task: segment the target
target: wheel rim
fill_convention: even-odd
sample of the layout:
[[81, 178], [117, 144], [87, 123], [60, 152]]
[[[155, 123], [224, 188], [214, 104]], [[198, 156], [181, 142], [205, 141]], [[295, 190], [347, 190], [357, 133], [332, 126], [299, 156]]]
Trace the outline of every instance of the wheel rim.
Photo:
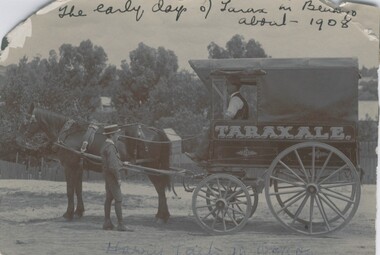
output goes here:
[[258, 205], [258, 201], [259, 199], [258, 194], [256, 190], [257, 189], [251, 186], [248, 186], [247, 188], [250, 194], [251, 198], [252, 208], [251, 206], [250, 218], [252, 217], [256, 210]]
[[285, 227], [299, 233], [310, 235], [318, 235], [330, 233], [340, 229], [346, 225], [352, 218], [356, 212], [360, 199], [360, 180], [355, 168], [349, 159], [341, 152], [335, 148], [326, 144], [314, 142], [309, 142], [294, 145], [288, 148], [278, 155], [269, 168], [266, 180], [265, 192], [268, 205], [272, 213], [280, 222]]
[[194, 191], [193, 196], [193, 212], [198, 224], [209, 233], [216, 234], [234, 233], [243, 228], [249, 218], [252, 206], [251, 203], [250, 195], [245, 185], [240, 180], [233, 176], [226, 174], [214, 174], [201, 181]]

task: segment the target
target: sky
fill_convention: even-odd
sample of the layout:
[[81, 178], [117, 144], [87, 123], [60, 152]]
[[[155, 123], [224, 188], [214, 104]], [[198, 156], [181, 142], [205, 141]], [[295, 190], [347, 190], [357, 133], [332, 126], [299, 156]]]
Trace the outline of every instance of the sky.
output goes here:
[[[313, 0], [303, 9], [305, 0], [186, 0], [72, 0], [60, 6], [66, 6], [69, 11], [73, 5], [75, 15], [81, 10], [85, 17], [58, 17], [64, 13], [57, 8], [46, 13], [32, 16], [26, 23], [24, 33], [30, 34], [20, 48], [10, 48], [7, 59], [0, 64], [5, 65], [18, 62], [19, 58], [25, 55], [30, 59], [36, 56], [46, 57], [51, 49], [58, 51], [59, 46], [66, 42], [77, 46], [83, 40], [90, 39], [95, 45], [102, 46], [108, 55], [109, 63], [119, 66], [122, 60], [128, 60], [130, 51], [134, 50], [140, 42], [155, 48], [161, 46], [174, 51], [178, 57], [180, 68], [189, 69], [188, 59], [204, 59], [208, 57], [207, 45], [213, 41], [223, 47], [234, 34], [242, 34], [246, 40], [254, 39], [260, 43], [267, 54], [274, 58], [327, 57], [358, 57], [360, 66], [373, 67], [378, 66], [378, 59], [379, 8], [360, 5], [346, 5], [345, 9], [350, 14], [313, 10], [322, 5], [322, 9], [327, 7], [317, 0]], [[273, 21], [281, 25], [286, 14], [286, 25], [278, 26], [245, 25], [237, 23], [244, 18], [248, 24], [254, 16], [257, 22], [264, 18], [267, 22]], [[124, 8], [130, 2], [131, 12], [108, 14], [93, 12], [100, 4], [104, 4], [103, 11], [112, 6], [113, 11]], [[170, 13], [154, 12], [152, 8], [156, 3], [162, 3], [161, 9], [168, 9]], [[350, 20], [347, 24], [348, 28], [341, 28], [345, 20]], [[16, 43], [19, 37], [10, 37]], [[179, 16], [178, 11], [182, 5], [182, 12]], [[288, 10], [279, 10], [282, 5]], [[140, 12], [134, 11], [140, 6]], [[206, 11], [210, 10], [206, 19]], [[209, 10], [210, 2], [212, 6]]]

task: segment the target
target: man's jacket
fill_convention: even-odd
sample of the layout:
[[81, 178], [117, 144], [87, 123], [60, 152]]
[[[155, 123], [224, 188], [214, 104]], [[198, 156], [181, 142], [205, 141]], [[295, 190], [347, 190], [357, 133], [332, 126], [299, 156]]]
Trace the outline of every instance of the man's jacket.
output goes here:
[[103, 162], [103, 172], [106, 176], [109, 175], [113, 175], [117, 180], [121, 180], [121, 177], [119, 171], [123, 166], [121, 159], [120, 161], [120, 156], [116, 147], [112, 140], [107, 139], [101, 151], [101, 155]]

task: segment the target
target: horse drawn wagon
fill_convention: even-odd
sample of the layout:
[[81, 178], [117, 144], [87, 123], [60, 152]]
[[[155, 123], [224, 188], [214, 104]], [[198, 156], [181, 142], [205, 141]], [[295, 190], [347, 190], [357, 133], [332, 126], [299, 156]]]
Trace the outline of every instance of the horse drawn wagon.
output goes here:
[[[257, 209], [259, 194], [264, 192], [268, 206], [273, 215], [285, 228], [305, 235], [324, 235], [343, 228], [353, 217], [358, 207], [360, 198], [360, 172], [357, 135], [358, 103], [358, 64], [356, 59], [344, 58], [322, 59], [241, 59], [191, 60], [190, 64], [209, 91], [211, 100], [211, 118], [210, 139], [207, 162], [200, 164], [204, 171], [200, 175], [188, 170], [168, 167], [169, 142], [157, 130], [141, 125], [122, 126], [122, 148], [129, 150], [133, 163], [125, 166], [131, 170], [148, 174], [158, 193], [159, 200], [156, 218], [166, 221], [169, 217], [165, 189], [169, 183], [168, 175], [183, 176], [185, 181], [192, 179], [197, 181], [194, 189], [184, 183], [185, 190], [193, 192], [192, 209], [197, 222], [203, 229], [212, 234], [230, 234], [241, 230]], [[68, 207], [64, 216], [69, 218], [84, 211], [82, 196], [82, 172], [77, 170], [79, 159], [84, 157], [94, 161], [105, 138], [97, 133], [93, 144], [86, 153], [79, 153], [83, 133], [74, 130], [61, 147], [66, 153], [61, 153], [61, 161], [65, 168], [68, 198]], [[227, 107], [226, 81], [232, 77], [241, 85], [241, 92], [249, 103], [249, 118], [245, 120], [224, 120], [222, 116]], [[32, 123], [51, 137], [53, 141], [57, 139], [57, 133], [68, 120], [35, 108], [31, 112], [30, 124], [26, 133], [32, 134]], [[78, 204], [74, 213], [74, 191], [77, 195]], [[121, 154], [123, 160], [125, 153], [122, 149]]]
[[[211, 233], [232, 233], [240, 230], [257, 208], [258, 194], [264, 191], [269, 209], [277, 220], [286, 228], [307, 235], [317, 235], [326, 234], [344, 227], [354, 215], [358, 207], [360, 198], [360, 174], [357, 133], [358, 107], [358, 81], [359, 77], [357, 60], [345, 58], [327, 59], [245, 59], [199, 60], [189, 61], [192, 67], [208, 89], [212, 99], [209, 158], [204, 167], [208, 175], [198, 184], [193, 192], [193, 211], [199, 226]], [[241, 92], [250, 104], [250, 112], [248, 120], [222, 120], [222, 114], [227, 108], [226, 82], [232, 77], [242, 85]]]

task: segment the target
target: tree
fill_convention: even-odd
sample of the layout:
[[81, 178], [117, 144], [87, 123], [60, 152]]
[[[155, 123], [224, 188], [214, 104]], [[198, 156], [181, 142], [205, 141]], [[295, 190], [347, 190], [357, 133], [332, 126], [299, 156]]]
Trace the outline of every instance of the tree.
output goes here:
[[135, 100], [141, 104], [145, 102], [148, 98], [149, 92], [159, 81], [161, 78], [165, 78], [176, 72], [178, 68], [178, 61], [177, 57], [173, 51], [160, 47], [157, 49], [148, 46], [143, 43], [139, 43], [138, 48], [130, 52], [130, 72], [132, 81], [128, 84], [130, 89], [133, 94]]
[[236, 34], [226, 43], [226, 49], [218, 45], [214, 42], [211, 42], [207, 47], [209, 54], [209, 58], [213, 59], [232, 58], [264, 58], [268, 57], [261, 45], [261, 44], [253, 39], [251, 39], [247, 42], [245, 42], [244, 36]]
[[250, 58], [264, 58], [268, 57], [261, 45], [261, 44], [253, 39], [250, 39], [246, 45], [245, 49], [246, 47], [245, 57]]
[[378, 86], [377, 69], [375, 68], [368, 69], [364, 66], [360, 71], [361, 79], [360, 77], [359, 84], [359, 100], [378, 100]]
[[176, 113], [186, 109], [196, 114], [203, 114], [204, 109], [208, 107], [208, 95], [206, 89], [200, 81], [192, 74], [186, 71], [181, 71], [172, 76], [167, 79], [161, 80], [154, 89], [150, 92], [149, 101], [150, 108], [155, 115], [155, 119], [157, 120], [163, 117], [167, 117], [172, 116]]
[[12, 65], [8, 67], [5, 73], [5, 80], [4, 85], [1, 90], [2, 100], [5, 104], [1, 109], [2, 120], [0, 124], [0, 130], [11, 130], [10, 134], [0, 141], [1, 145], [7, 148], [9, 142], [16, 136], [18, 127], [23, 120], [24, 116], [23, 114], [32, 102], [37, 103], [44, 108], [59, 113], [76, 118], [85, 118], [94, 113], [99, 104], [99, 97], [102, 93], [103, 89], [114, 85], [117, 80], [117, 75], [116, 68], [111, 66], [107, 67], [107, 56], [102, 48], [94, 45], [88, 40], [83, 42], [77, 47], [67, 44], [63, 44], [59, 50], [59, 54], [51, 50], [47, 59], [43, 59], [36, 57], [30, 61], [25, 57], [21, 59], [17, 65]]
[[241, 58], [245, 57], [245, 53], [246, 51], [245, 46], [246, 48], [246, 44], [244, 41], [244, 37], [240, 35], [234, 35], [226, 44], [226, 48], [231, 58]]
[[222, 47], [221, 47], [214, 42], [211, 42], [207, 47], [209, 54], [209, 58], [216, 59], [230, 58], [230, 56], [229, 52]]

